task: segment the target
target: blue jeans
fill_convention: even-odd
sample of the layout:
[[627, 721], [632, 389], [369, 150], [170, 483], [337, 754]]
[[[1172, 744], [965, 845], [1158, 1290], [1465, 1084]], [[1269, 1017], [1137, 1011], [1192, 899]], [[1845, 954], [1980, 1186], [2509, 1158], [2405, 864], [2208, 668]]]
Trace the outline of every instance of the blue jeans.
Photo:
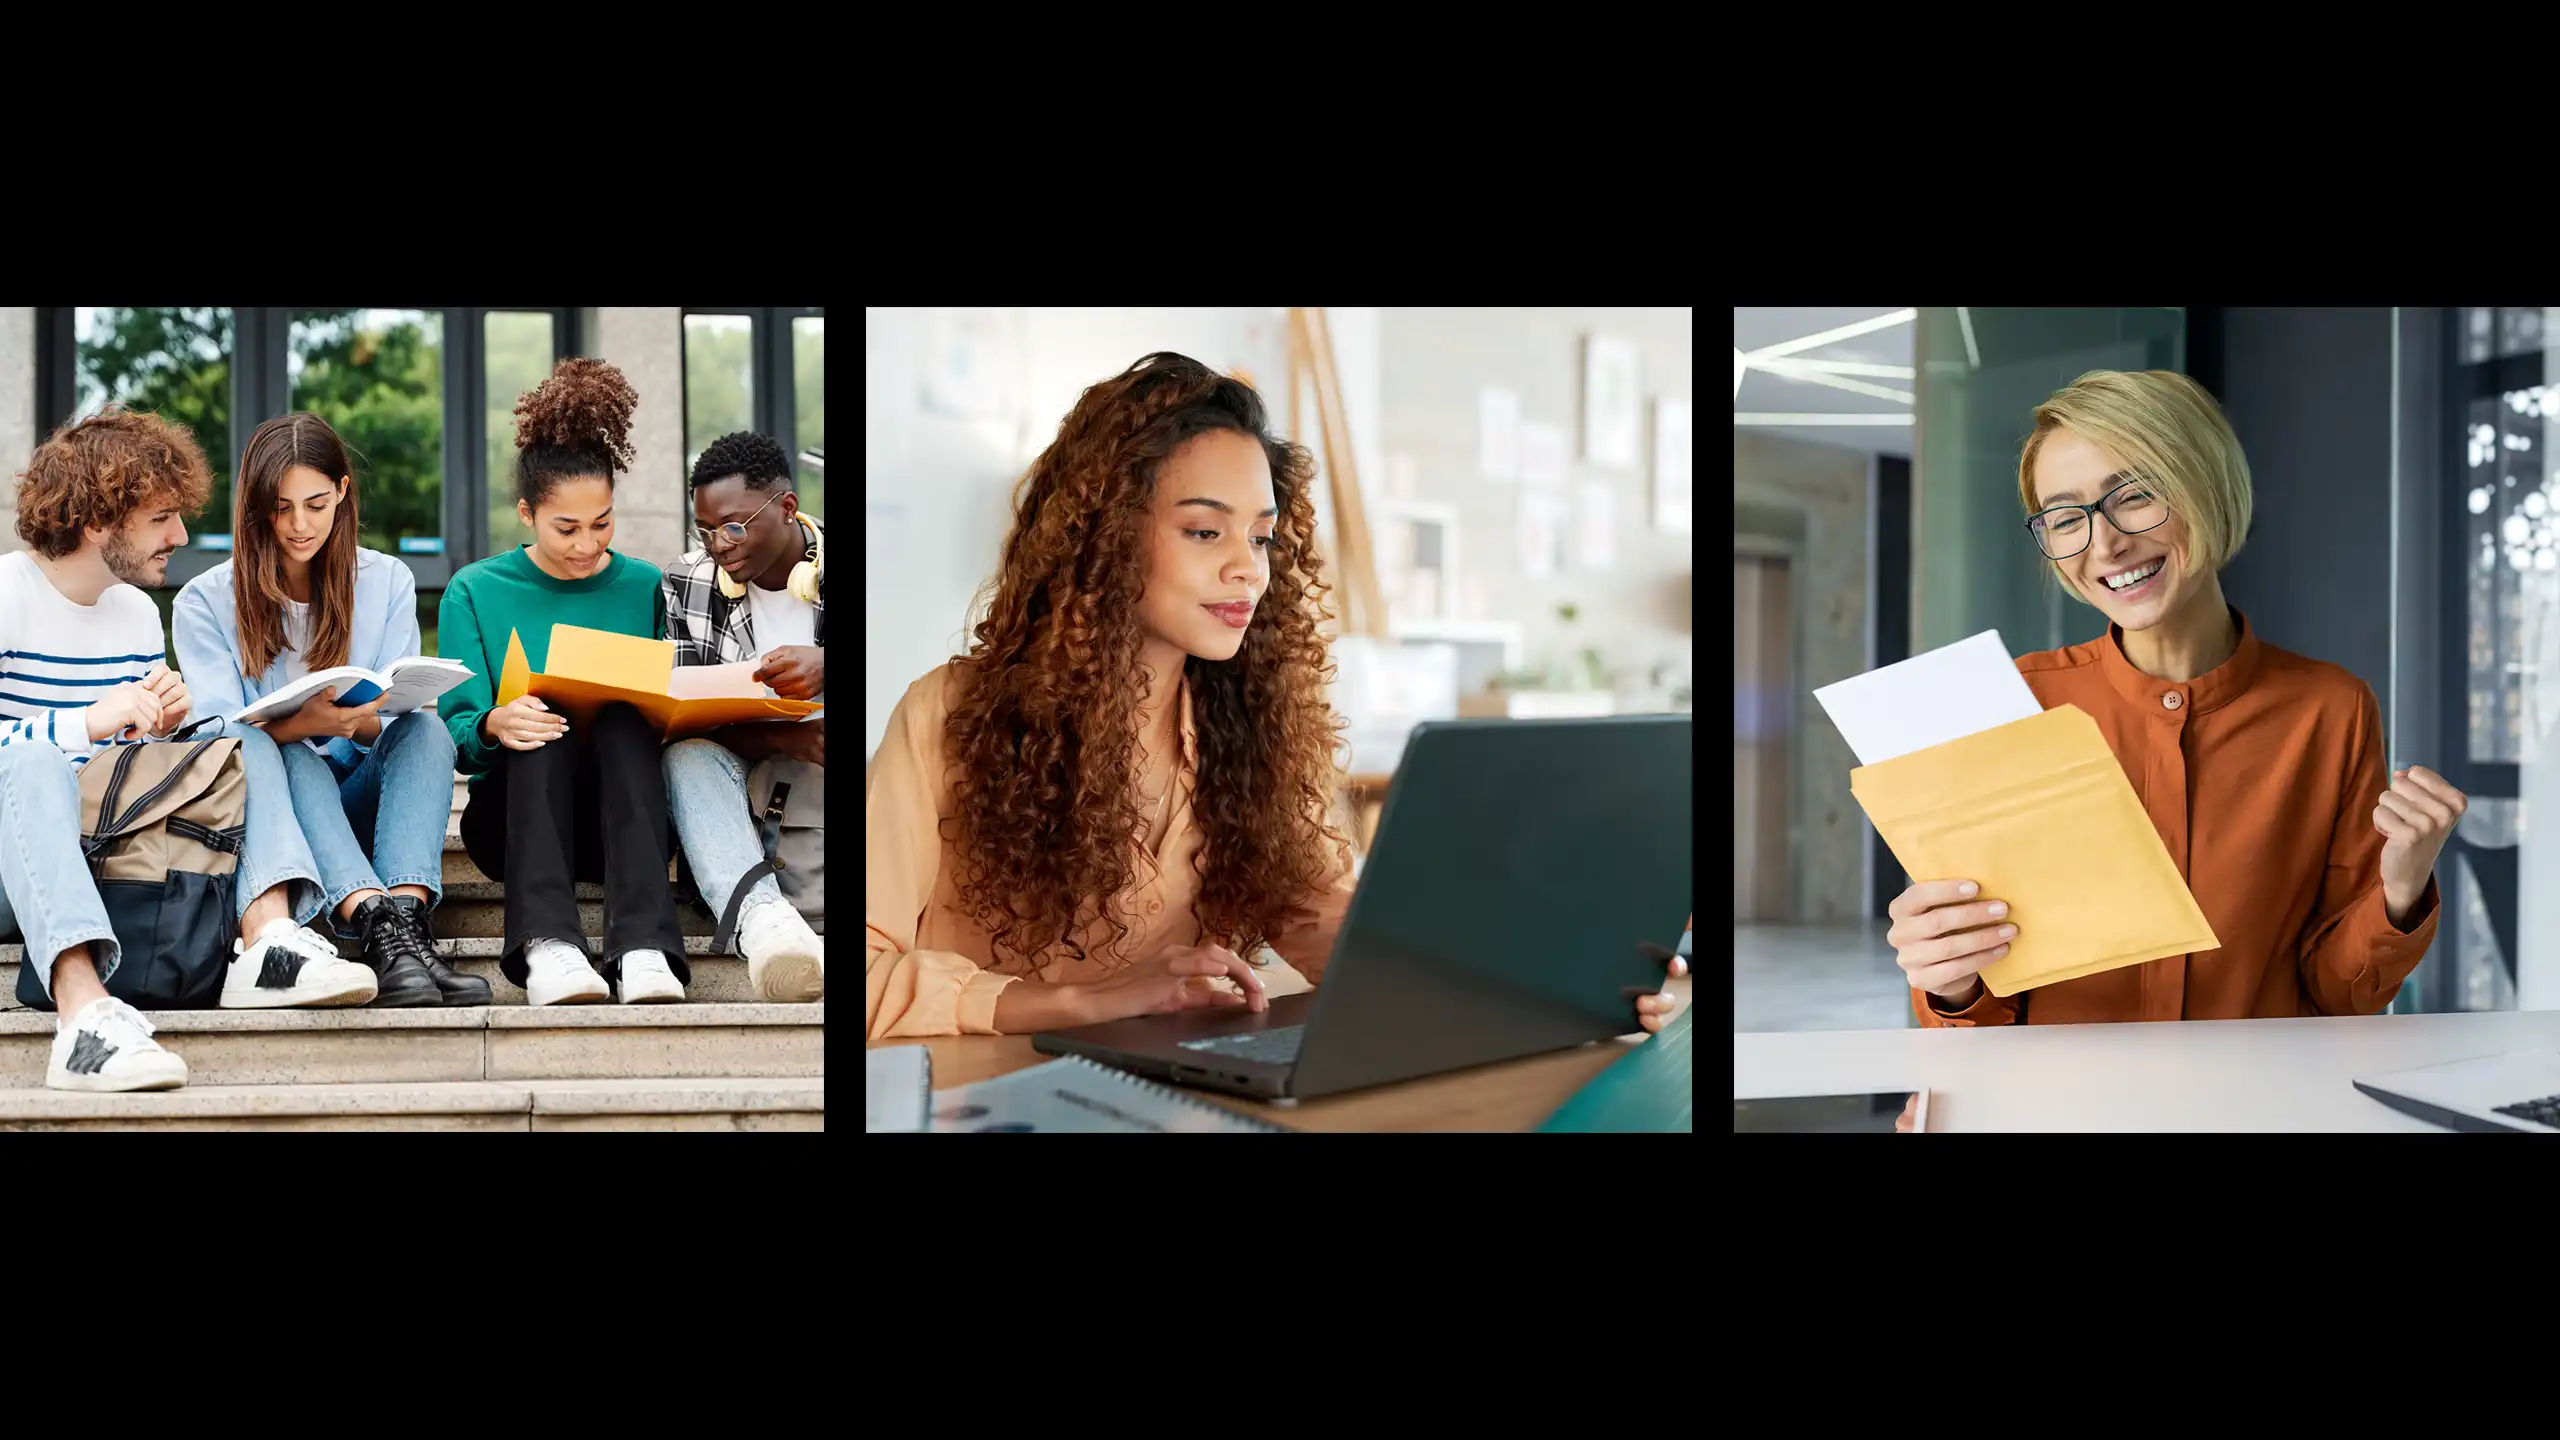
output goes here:
[[243, 916], [253, 900], [280, 883], [291, 887], [290, 915], [298, 925], [307, 923], [320, 913], [324, 903], [319, 868], [294, 807], [285, 759], [276, 743], [257, 727], [232, 723], [224, 728], [224, 736], [237, 739], [248, 787], [244, 807], [246, 832], [239, 864], [236, 904]]
[[350, 744], [331, 743], [324, 754], [298, 742], [278, 746], [289, 781], [293, 809], [325, 893], [324, 908], [339, 936], [353, 937], [353, 927], [334, 918], [350, 893], [408, 885], [427, 889], [430, 910], [440, 901], [442, 853], [450, 816], [456, 749], [450, 734], [433, 712], [421, 710], [387, 720], [369, 752], [359, 752]]
[[[21, 742], [0, 750], [0, 864], [0, 932], [25, 928], [25, 955], [49, 998], [52, 962], [65, 950], [86, 942], [103, 983], [122, 959], [78, 841], [82, 823], [78, 772], [58, 748]], [[247, 787], [244, 839], [234, 900], [243, 915], [253, 899], [279, 884], [290, 885], [292, 918], [304, 924], [320, 911], [323, 901], [314, 863], [290, 801], [284, 760], [274, 742], [253, 727], [231, 726], [226, 733], [239, 740]]]
[[114, 974], [121, 952], [80, 845], [82, 818], [77, 769], [58, 747], [21, 740], [0, 750], [0, 935], [21, 934], [25, 963], [51, 998], [50, 972], [60, 953], [86, 943], [101, 982]]
[[[748, 811], [748, 767], [741, 757], [715, 741], [694, 737], [666, 747], [662, 760], [673, 821], [702, 899], [715, 920], [724, 915], [731, 893], [748, 869], [764, 860], [763, 845]], [[756, 882], [740, 912], [759, 903], [785, 900], [774, 878], [768, 874]]]

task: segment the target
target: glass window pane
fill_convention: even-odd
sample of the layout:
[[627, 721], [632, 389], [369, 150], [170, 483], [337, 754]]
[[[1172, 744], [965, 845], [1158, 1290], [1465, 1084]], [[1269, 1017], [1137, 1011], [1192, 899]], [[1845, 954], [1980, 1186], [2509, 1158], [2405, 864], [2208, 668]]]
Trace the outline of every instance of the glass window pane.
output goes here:
[[484, 317], [486, 464], [489, 553], [498, 554], [526, 543], [525, 528], [517, 513], [515, 406], [521, 396], [539, 386], [555, 365], [553, 318], [549, 313], [492, 311]]
[[351, 446], [358, 467], [360, 543], [388, 553], [441, 554], [444, 549], [442, 514], [443, 464], [442, 315], [425, 309], [293, 310], [288, 333], [289, 405], [325, 418]]
[[825, 517], [823, 471], [797, 458], [807, 451], [824, 449], [824, 367], [823, 316], [803, 316], [792, 320], [795, 423], [798, 431], [793, 447], [800, 507], [823, 521]]
[[234, 331], [233, 310], [222, 307], [115, 308], [74, 307], [76, 413], [62, 421], [94, 414], [112, 400], [134, 410], [147, 410], [188, 426], [204, 451], [215, 483], [206, 510], [188, 524], [191, 548], [227, 549], [231, 526], [231, 478], [234, 461], [229, 410]]
[[753, 320], [743, 315], [685, 315], [684, 319], [685, 441], [684, 473], [678, 484], [688, 484], [695, 459], [723, 434], [754, 429], [755, 399], [753, 388]]

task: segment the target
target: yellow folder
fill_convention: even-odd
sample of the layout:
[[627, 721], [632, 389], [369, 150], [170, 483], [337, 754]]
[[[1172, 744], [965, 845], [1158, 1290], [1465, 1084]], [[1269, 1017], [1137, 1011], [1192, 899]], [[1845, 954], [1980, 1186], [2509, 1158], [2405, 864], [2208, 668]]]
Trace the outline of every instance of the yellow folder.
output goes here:
[[1980, 972], [1987, 989], [1999, 996], [2169, 956], [2217, 949], [2219, 943], [2093, 719], [2066, 704], [2027, 718], [1851, 771], [1852, 792], [1913, 880], [1970, 879], [1981, 884], [1980, 899], [2006, 901], [2019, 932], [2009, 954]]
[[518, 632], [512, 631], [495, 701], [501, 706], [529, 693], [583, 725], [604, 705], [618, 701], [632, 704], [669, 741], [731, 724], [752, 721], [796, 721], [823, 708], [819, 702], [764, 698], [732, 697], [677, 699], [668, 693], [675, 667], [673, 642], [561, 624], [552, 626], [544, 673], [532, 673]]

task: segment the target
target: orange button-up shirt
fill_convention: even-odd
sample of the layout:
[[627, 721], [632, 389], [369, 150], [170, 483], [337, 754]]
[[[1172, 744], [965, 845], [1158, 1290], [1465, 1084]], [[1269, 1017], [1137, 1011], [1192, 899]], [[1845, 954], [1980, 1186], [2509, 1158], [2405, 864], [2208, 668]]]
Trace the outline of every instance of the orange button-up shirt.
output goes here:
[[[1093, 983], [1118, 973], [1100, 960], [1079, 960], [1061, 943], [1028, 964], [996, 960], [989, 934], [957, 909], [956, 860], [941, 837], [940, 823], [951, 811], [943, 732], [954, 668], [946, 664], [913, 684], [895, 708], [883, 740], [866, 771], [866, 1039], [993, 1033], [996, 1000], [1005, 987], [1027, 978], [1058, 984]], [[1179, 696], [1181, 749], [1173, 813], [1154, 857], [1133, 837], [1137, 858], [1133, 887], [1115, 902], [1128, 931], [1121, 954], [1139, 960], [1166, 946], [1205, 943], [1193, 907], [1200, 881], [1192, 863], [1203, 842], [1191, 802], [1196, 775], [1196, 730], [1187, 683]], [[1319, 984], [1354, 886], [1346, 868], [1309, 902], [1316, 914], [1271, 938], [1268, 945], [1310, 982]], [[1112, 931], [1098, 919], [1077, 939], [1098, 956]]]
[[2042, 706], [2074, 705], [2095, 719], [2222, 947], [2116, 969], [1998, 998], [1985, 988], [1966, 1010], [1947, 1012], [1915, 987], [1911, 1001], [1922, 1026], [2253, 1018], [2381, 1013], [2424, 956], [2436, 930], [2438, 890], [2431, 878], [2406, 931], [2388, 919], [2378, 863], [2383, 840], [2370, 815], [2388, 785], [2379, 706], [2370, 687], [2340, 667], [2260, 643], [2236, 608], [2239, 646], [2224, 664], [2187, 682], [2161, 681], [2128, 662], [2115, 626], [2100, 640], [2019, 658], [2017, 666]]

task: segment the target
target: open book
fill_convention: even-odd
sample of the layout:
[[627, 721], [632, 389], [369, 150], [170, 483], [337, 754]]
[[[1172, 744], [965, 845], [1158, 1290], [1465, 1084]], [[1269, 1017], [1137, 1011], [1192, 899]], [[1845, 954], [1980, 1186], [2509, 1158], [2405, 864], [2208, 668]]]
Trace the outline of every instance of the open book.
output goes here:
[[336, 704], [353, 707], [383, 697], [379, 715], [385, 719], [423, 708], [475, 673], [458, 661], [437, 657], [413, 656], [397, 660], [380, 672], [357, 666], [342, 666], [309, 673], [243, 708], [230, 718], [241, 721], [273, 721], [298, 711], [309, 697], [325, 688], [337, 687]]
[[667, 741], [704, 733], [732, 723], [802, 720], [823, 710], [819, 702], [782, 699], [752, 678], [756, 663], [676, 668], [673, 642], [554, 623], [551, 630], [543, 673], [532, 672], [519, 633], [512, 633], [495, 700], [501, 706], [529, 693], [583, 725], [606, 703], [631, 703]]

